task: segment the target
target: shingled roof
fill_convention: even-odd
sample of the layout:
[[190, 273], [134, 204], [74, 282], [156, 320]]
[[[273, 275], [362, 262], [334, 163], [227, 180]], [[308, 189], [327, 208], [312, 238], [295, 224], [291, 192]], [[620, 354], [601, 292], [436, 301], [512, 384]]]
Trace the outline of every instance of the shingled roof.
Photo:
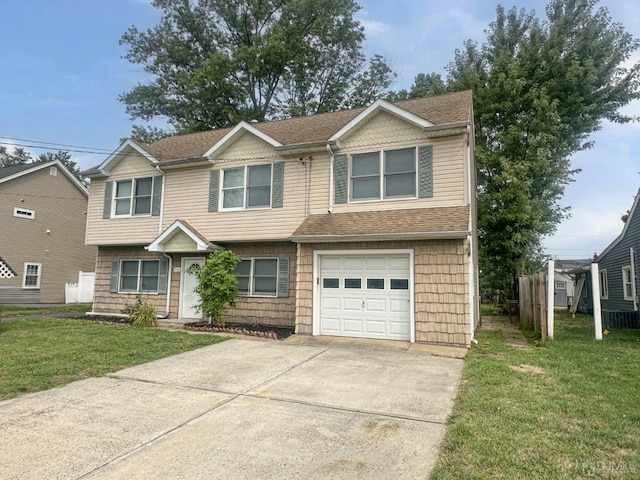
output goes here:
[[[364, 108], [353, 109], [274, 121], [260, 122], [251, 125], [253, 127], [284, 145], [294, 145], [326, 141], [363, 111]], [[440, 125], [471, 121], [471, 109], [472, 95], [470, 90], [397, 102], [394, 105], [435, 125]], [[233, 129], [225, 128], [190, 134], [167, 137], [149, 145], [143, 145], [144, 149], [161, 163], [177, 159], [201, 157]]]
[[406, 236], [411, 238], [460, 237], [469, 234], [469, 207], [465, 206], [455, 207], [426, 208], [399, 210], [388, 210], [361, 212], [338, 213], [315, 215], [308, 216], [291, 237], [296, 242], [313, 241], [320, 241], [345, 240], [345, 237], [360, 237], [367, 238], [392, 235], [396, 237]]

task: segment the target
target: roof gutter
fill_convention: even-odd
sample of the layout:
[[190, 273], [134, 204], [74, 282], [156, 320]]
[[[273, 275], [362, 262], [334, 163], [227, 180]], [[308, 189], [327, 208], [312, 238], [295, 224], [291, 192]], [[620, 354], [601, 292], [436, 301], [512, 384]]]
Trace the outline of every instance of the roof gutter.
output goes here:
[[328, 141], [320, 141], [304, 143], [285, 145], [274, 147], [276, 151], [281, 152], [286, 152], [292, 150], [317, 149], [330, 145], [334, 145], [339, 146], [338, 141], [336, 140], [330, 140]]
[[390, 233], [364, 234], [340, 235], [292, 235], [289, 240], [298, 243], [344, 242], [359, 241], [375, 241], [398, 240], [442, 239], [465, 239], [472, 232], [466, 231], [444, 231], [442, 232], [428, 232]]

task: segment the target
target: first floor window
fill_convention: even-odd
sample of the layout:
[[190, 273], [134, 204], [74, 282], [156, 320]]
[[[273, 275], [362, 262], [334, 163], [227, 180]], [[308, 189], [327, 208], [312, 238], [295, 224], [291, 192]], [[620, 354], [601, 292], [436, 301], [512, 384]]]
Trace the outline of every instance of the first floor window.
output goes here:
[[140, 292], [147, 293], [158, 293], [160, 264], [159, 260], [121, 260], [120, 279], [119, 283], [121, 292], [125, 292], [136, 293]]
[[238, 291], [240, 295], [271, 296], [276, 296], [278, 292], [277, 288], [278, 282], [278, 258], [253, 258], [251, 259], [244, 259], [236, 266], [235, 273], [238, 279]]
[[24, 269], [23, 288], [29, 288], [36, 289], [40, 288], [42, 268], [42, 264], [38, 263], [24, 263]]
[[607, 271], [605, 270], [601, 270], [599, 274], [600, 276], [600, 294], [601, 298], [606, 299], [608, 298], [608, 282]]
[[623, 286], [624, 300], [633, 300], [633, 278], [631, 274], [631, 267], [627, 266], [622, 268], [623, 282]]

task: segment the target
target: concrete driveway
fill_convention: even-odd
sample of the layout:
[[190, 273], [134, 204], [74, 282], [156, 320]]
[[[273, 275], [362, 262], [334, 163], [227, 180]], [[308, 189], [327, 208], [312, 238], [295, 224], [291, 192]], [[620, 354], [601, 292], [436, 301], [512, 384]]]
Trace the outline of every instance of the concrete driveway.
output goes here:
[[390, 479], [425, 478], [433, 468], [461, 375], [462, 360], [396, 351], [297, 345], [236, 339], [127, 369], [102, 378], [92, 378], [47, 391], [0, 403], [0, 479], [263, 479], [310, 478], [351, 479], [355, 478]]

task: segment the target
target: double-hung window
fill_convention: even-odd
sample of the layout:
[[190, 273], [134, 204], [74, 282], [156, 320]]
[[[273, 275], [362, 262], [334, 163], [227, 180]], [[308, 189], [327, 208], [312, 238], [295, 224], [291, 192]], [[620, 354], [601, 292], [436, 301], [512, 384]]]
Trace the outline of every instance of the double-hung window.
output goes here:
[[372, 200], [416, 197], [416, 148], [406, 148], [404, 149], [390, 150], [355, 154], [351, 155], [351, 200]]
[[622, 267], [623, 285], [623, 290], [624, 300], [633, 301], [633, 278], [631, 272], [631, 266], [626, 266]]
[[222, 209], [229, 209], [271, 208], [272, 168], [271, 164], [266, 165], [260, 165], [232, 168], [223, 170], [222, 191]]
[[122, 260], [120, 268], [119, 291], [130, 293], [158, 293], [159, 277], [159, 260]]
[[40, 288], [42, 269], [42, 263], [33, 263], [25, 262], [24, 267], [23, 288], [28, 289], [36, 289]]
[[115, 186], [114, 205], [114, 211], [116, 216], [151, 215], [151, 210], [153, 183], [153, 177], [145, 177], [136, 179], [117, 181]]
[[250, 259], [243, 259], [236, 267], [235, 271], [238, 281], [238, 291], [240, 295], [253, 296], [277, 296], [278, 292], [278, 258], [252, 258]]

